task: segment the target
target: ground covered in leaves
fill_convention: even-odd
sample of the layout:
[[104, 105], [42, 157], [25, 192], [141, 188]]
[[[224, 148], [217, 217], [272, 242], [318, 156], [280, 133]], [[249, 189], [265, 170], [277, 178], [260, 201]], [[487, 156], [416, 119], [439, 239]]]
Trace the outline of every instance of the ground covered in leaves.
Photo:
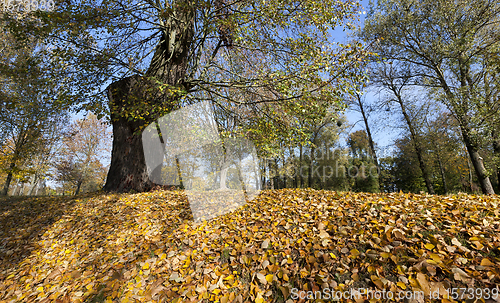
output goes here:
[[[327, 302], [327, 292], [338, 301], [362, 302], [366, 299], [385, 301], [373, 295], [392, 292], [395, 301], [402, 292], [423, 292], [424, 298], [417, 296], [408, 301], [473, 301], [500, 302], [493, 294], [500, 283], [500, 200], [498, 196], [473, 196], [469, 195], [439, 196], [404, 194], [373, 194], [288, 189], [262, 192], [258, 198], [232, 212], [208, 221], [194, 222], [185, 194], [178, 191], [159, 191], [137, 194], [96, 194], [76, 197], [4, 198], [0, 201], [0, 302], [286, 302]], [[362, 288], [369, 294], [363, 296], [351, 295]]]

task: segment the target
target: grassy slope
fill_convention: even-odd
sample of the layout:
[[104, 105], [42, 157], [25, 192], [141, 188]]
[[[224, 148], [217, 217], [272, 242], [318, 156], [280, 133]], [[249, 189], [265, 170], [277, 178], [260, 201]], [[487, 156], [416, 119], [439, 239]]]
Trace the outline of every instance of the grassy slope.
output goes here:
[[180, 192], [162, 191], [129, 195], [88, 195], [75, 198], [61, 197], [0, 199], [0, 301], [11, 302], [169, 302], [177, 298], [179, 302], [219, 301], [224, 302], [283, 302], [290, 298], [293, 287], [305, 291], [324, 289], [346, 290], [361, 288], [383, 289], [394, 291], [423, 290], [425, 294], [438, 290], [443, 294], [445, 288], [460, 287], [491, 288], [500, 283], [500, 197], [460, 195], [456, 196], [438, 196], [403, 194], [368, 194], [288, 189], [263, 192], [257, 199], [233, 212], [207, 222], [194, 223], [185, 194]]

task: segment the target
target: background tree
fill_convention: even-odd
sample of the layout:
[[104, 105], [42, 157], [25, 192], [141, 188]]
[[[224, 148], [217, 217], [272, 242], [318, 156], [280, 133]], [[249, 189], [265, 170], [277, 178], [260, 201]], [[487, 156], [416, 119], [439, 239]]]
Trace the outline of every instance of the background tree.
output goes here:
[[366, 131], [364, 130], [359, 130], [349, 134], [347, 142], [351, 156], [350, 166], [348, 168], [348, 174], [353, 183], [351, 188], [355, 191], [374, 192], [379, 192], [378, 180], [378, 165], [375, 164], [375, 159], [372, 153], [372, 149], [370, 145], [370, 140]]
[[372, 62], [371, 80], [373, 84], [383, 88], [389, 93], [388, 99], [382, 102], [390, 107], [389, 103], [394, 103], [402, 115], [407, 128], [416, 153], [421, 173], [428, 192], [434, 195], [434, 190], [428, 166], [425, 159], [419, 132], [419, 128], [416, 124], [415, 115], [412, 115], [411, 108], [417, 106], [408, 96], [409, 89], [413, 84], [414, 79], [408, 70], [408, 65], [396, 62], [382, 63]]
[[425, 87], [438, 88], [441, 93], [439, 100], [448, 107], [459, 123], [463, 141], [469, 154], [483, 193], [490, 194], [494, 193], [483, 159], [479, 154], [480, 144], [480, 130], [488, 124], [485, 112], [497, 112], [498, 106], [493, 106], [497, 101], [486, 96], [484, 77], [494, 67], [485, 60], [498, 49], [500, 41], [498, 34], [498, 16], [500, 12], [500, 4], [495, 0], [426, 1], [403, 0], [405, 1], [381, 0], [371, 10], [361, 34], [368, 41], [378, 41], [376, 52], [387, 62], [400, 62], [408, 65], [410, 74], [418, 80], [418, 84]]
[[[32, 183], [36, 183], [34, 179], [41, 179], [41, 175], [36, 176], [35, 172], [42, 173], [42, 171], [37, 169], [35, 163], [51, 143], [50, 134], [65, 121], [68, 107], [64, 100], [66, 93], [70, 90], [67, 79], [62, 76], [48, 58], [47, 54], [48, 48], [43, 44], [43, 40], [36, 37], [25, 37], [19, 41], [12, 32], [7, 30], [9, 26], [13, 25], [5, 12], [0, 12], [0, 127], [0, 144], [3, 161], [2, 171], [4, 175], [3, 186], [0, 194], [6, 195], [14, 176], [27, 180], [32, 173]], [[25, 20], [30, 23], [37, 18], [21, 13], [10, 14], [10, 20]]]
[[377, 155], [373, 138], [372, 134], [372, 130], [369, 123], [369, 119], [370, 113], [374, 110], [371, 105], [366, 102], [366, 97], [362, 95], [362, 92], [356, 92], [353, 99], [350, 104], [352, 109], [359, 112], [362, 116], [363, 121], [368, 141], [370, 149], [370, 154], [376, 166], [378, 166], [378, 162]]
[[84, 192], [102, 189], [105, 179], [107, 169], [103, 164], [109, 151], [111, 137], [106, 124], [99, 120], [94, 114], [89, 114], [85, 119], [77, 120], [71, 124], [64, 140], [63, 147], [59, 155], [59, 160], [56, 166], [56, 170], [57, 180], [70, 183], [75, 187], [74, 194], [77, 195], [83, 189]]

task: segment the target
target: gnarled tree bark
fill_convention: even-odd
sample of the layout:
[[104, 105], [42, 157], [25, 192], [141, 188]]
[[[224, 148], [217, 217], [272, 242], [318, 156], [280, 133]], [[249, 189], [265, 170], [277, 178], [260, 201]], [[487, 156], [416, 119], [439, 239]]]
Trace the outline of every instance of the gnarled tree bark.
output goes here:
[[[190, 87], [185, 78], [188, 64], [188, 54], [192, 44], [192, 39], [194, 32], [194, 8], [189, 0], [179, 0], [176, 4], [176, 8], [165, 21], [162, 36], [153, 56], [150, 66], [145, 75], [133, 75], [112, 83], [107, 89], [113, 129], [113, 142], [112, 157], [106, 183], [104, 187], [105, 191], [127, 192], [133, 190], [139, 192], [146, 191], [152, 188], [154, 184], [149, 178], [143, 148], [141, 130], [160, 117], [155, 108], [165, 107], [171, 110], [176, 109], [180, 95], [175, 93], [164, 93], [156, 83], [161, 83], [177, 90], [189, 91]], [[141, 119], [135, 119], [130, 116], [132, 110], [140, 109], [148, 113]]]

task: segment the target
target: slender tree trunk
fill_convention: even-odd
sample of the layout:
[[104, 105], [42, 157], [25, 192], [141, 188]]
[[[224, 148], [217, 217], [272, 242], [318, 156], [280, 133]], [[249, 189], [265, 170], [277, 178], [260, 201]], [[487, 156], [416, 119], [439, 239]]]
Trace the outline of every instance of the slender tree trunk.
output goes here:
[[500, 133], [497, 131], [493, 131], [492, 134], [492, 141], [493, 145], [494, 153], [497, 159], [496, 158], [497, 163], [496, 163], [497, 183], [497, 194], [500, 194]]
[[447, 185], [444, 168], [442, 162], [441, 157], [439, 151], [437, 153], [437, 158], [439, 166], [441, 176], [443, 184], [444, 193], [445, 195], [448, 191]]
[[283, 188], [287, 188], [287, 180], [288, 182], [287, 178], [286, 163], [285, 159], [285, 154], [283, 153], [282, 161], [283, 165]]
[[473, 179], [471, 166], [470, 162], [470, 158], [468, 156], [467, 159], [467, 163], [469, 175], [469, 187], [470, 193], [473, 193]]
[[291, 164], [292, 164], [294, 169], [294, 173], [293, 178], [291, 175], [290, 178], [291, 178], [290, 182], [290, 186], [296, 188], [298, 188], [298, 182], [297, 184], [298, 178], [298, 173], [299, 173], [297, 169], [295, 154], [295, 150], [292, 148], [290, 148], [289, 151], [290, 156], [291, 160]]
[[[175, 158], [176, 164], [176, 168], [179, 180], [179, 184], [181, 189], [183, 189], [185, 188], [184, 183], [182, 176], [181, 168], [179, 158], [177, 157]], [[161, 174], [161, 169], [160, 172]]]
[[299, 148], [299, 165], [298, 169], [299, 179], [299, 188], [303, 188], [304, 182], [302, 174], [303, 156], [303, 148], [302, 143]]
[[220, 175], [220, 190], [226, 190], [228, 189], [226, 185], [227, 175], [228, 170], [229, 166], [224, 164], [221, 170]]
[[427, 167], [424, 161], [423, 157], [423, 153], [417, 133], [413, 126], [410, 118], [406, 111], [406, 108], [400, 95], [396, 94], [399, 103], [405, 120], [408, 126], [410, 133], [411, 138], [414, 146], [422, 173], [427, 189], [430, 194], [435, 194], [433, 186], [428, 173]]
[[282, 188], [281, 176], [279, 168], [279, 164], [277, 159], [279, 158], [275, 157], [274, 159], [275, 175], [275, 182], [274, 180], [275, 185], [275, 189], [279, 189]]
[[357, 97], [358, 105], [360, 109], [360, 111], [362, 115], [369, 142], [370, 147], [372, 156], [375, 164], [378, 168], [378, 160], [375, 149], [374, 144], [373, 138], [372, 136], [367, 117], [363, 104], [361, 101], [361, 97], [360, 95], [356, 95]]
[[266, 175], [267, 177], [266, 170], [267, 164], [267, 160], [266, 158], [263, 162], [263, 165], [261, 167], [262, 174], [261, 178], [262, 186], [263, 189], [269, 189], [267, 188], [267, 184]]
[[[371, 152], [372, 157], [377, 168], [378, 170], [378, 166], [379, 166], [373, 139], [369, 125], [366, 113], [364, 107], [364, 106], [361, 100], [361, 96], [358, 94], [356, 94], [357, 99], [359, 108], [362, 115], [369, 142], [369, 144]], [[379, 192], [382, 187], [381, 182], [382, 182], [380, 177], [378, 177], [378, 188]]]
[[32, 195], [33, 195], [34, 190], [37, 186], [38, 182], [38, 174], [35, 173], [34, 176], [33, 186], [31, 188], [29, 192], [30, 197]]
[[24, 195], [24, 190], [25, 184], [26, 183], [22, 182], [20, 188], [20, 189], [17, 195], [18, 196]]
[[268, 161], [269, 180], [270, 182], [270, 189], [275, 189], [274, 184], [274, 177], [272, 167], [271, 161]]
[[310, 162], [308, 176], [308, 185], [311, 189], [312, 187], [312, 181], [313, 183], [312, 177], [313, 171], [314, 159], [315, 147], [311, 147], [310, 152]]
[[81, 186], [83, 182], [82, 180], [79, 180], [77, 184], [77, 187], [74, 194], [75, 196], [79, 194], [81, 189]]
[[17, 193], [19, 186], [19, 179], [16, 179], [16, 183], [14, 188], [12, 192], [12, 196], [15, 196]]

